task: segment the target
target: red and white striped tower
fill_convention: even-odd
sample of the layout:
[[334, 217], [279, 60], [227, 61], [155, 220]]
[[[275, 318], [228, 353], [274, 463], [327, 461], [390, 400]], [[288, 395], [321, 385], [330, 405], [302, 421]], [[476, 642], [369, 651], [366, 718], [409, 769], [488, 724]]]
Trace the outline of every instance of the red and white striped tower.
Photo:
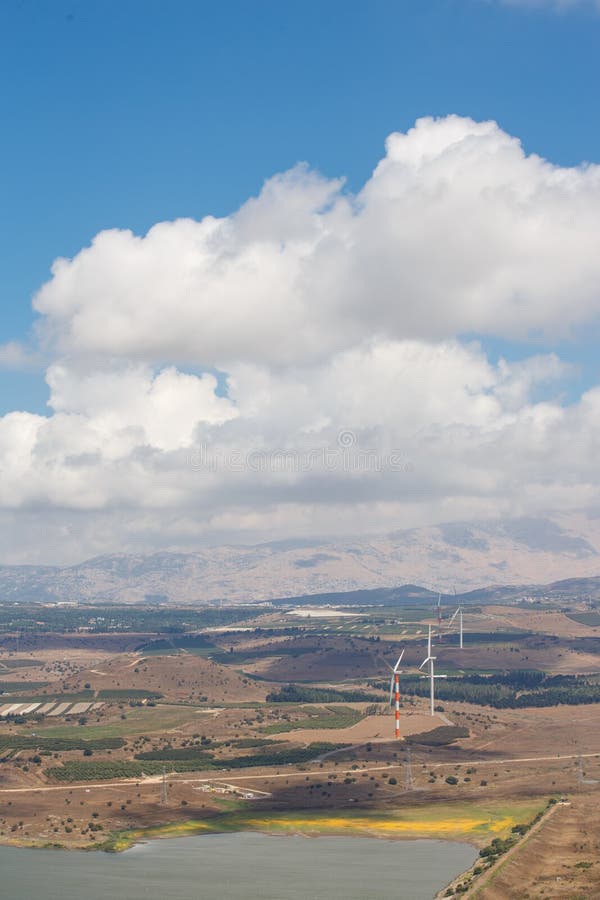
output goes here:
[[390, 706], [394, 704], [395, 712], [395, 737], [400, 739], [400, 671], [401, 673], [400, 664], [404, 653], [403, 649], [392, 671], [390, 686]]

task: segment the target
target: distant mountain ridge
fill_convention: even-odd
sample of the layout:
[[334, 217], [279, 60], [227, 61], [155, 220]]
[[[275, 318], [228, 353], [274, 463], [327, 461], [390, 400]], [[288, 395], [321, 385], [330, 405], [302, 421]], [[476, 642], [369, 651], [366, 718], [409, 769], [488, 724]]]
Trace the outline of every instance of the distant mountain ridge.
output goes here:
[[275, 606], [288, 607], [345, 606], [422, 606], [430, 603], [433, 609], [439, 596], [443, 607], [476, 604], [491, 604], [499, 602], [522, 600], [534, 602], [543, 600], [557, 603], [575, 599], [600, 601], [600, 576], [572, 578], [544, 584], [506, 584], [484, 587], [464, 592], [435, 592], [419, 586], [410, 584], [389, 588], [379, 588], [354, 591], [303, 595], [295, 597], [278, 598], [272, 601]]
[[0, 566], [0, 598], [8, 601], [137, 602], [148, 600], [181, 603], [200, 603], [218, 600], [240, 603], [352, 591], [390, 589], [390, 585], [422, 585], [432, 592], [459, 593], [502, 585], [540, 585], [561, 579], [593, 577], [600, 572], [600, 518], [581, 515], [448, 523], [365, 538], [331, 540], [309, 539], [275, 541], [254, 546], [231, 545], [203, 548], [193, 552], [116, 553], [95, 558], [73, 566]]

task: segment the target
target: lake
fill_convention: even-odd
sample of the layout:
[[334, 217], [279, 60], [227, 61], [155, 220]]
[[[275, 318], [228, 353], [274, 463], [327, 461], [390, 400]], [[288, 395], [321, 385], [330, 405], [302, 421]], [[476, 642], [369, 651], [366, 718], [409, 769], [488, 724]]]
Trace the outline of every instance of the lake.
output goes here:
[[6, 900], [120, 900], [291, 900], [430, 900], [439, 889], [472, 864], [477, 854], [476, 849], [466, 844], [424, 840], [406, 842], [344, 837], [323, 837], [315, 838], [271, 836], [255, 833], [219, 834], [157, 841], [141, 844], [121, 854], [94, 852], [26, 849], [0, 846], [0, 897]]

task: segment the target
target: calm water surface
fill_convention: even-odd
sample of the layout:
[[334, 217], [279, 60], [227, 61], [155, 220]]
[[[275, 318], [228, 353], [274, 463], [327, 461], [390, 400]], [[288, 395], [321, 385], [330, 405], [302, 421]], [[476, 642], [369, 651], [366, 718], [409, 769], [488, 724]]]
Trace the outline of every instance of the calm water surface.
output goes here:
[[426, 840], [406, 842], [340, 837], [277, 837], [251, 833], [240, 833], [161, 840], [139, 845], [122, 854], [71, 852], [0, 847], [0, 897], [4, 900], [176, 900], [430, 900], [439, 889], [473, 862], [478, 852], [470, 845]]

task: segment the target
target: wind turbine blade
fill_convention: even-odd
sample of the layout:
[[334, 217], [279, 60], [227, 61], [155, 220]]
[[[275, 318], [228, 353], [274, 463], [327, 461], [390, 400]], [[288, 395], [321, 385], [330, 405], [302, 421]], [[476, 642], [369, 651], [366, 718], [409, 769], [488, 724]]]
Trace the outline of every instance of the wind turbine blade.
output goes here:
[[402, 660], [405, 651], [403, 648], [394, 668], [394, 672], [397, 670]]
[[456, 610], [450, 619], [447, 627], [450, 627], [454, 621], [460, 610], [460, 607], [456, 609]]
[[393, 704], [394, 688], [394, 676], [393, 674], [390, 683], [390, 706], [394, 705]]
[[419, 671], [421, 669], [430, 661], [431, 657], [429, 654], [428, 657], [423, 661], [419, 667]]

